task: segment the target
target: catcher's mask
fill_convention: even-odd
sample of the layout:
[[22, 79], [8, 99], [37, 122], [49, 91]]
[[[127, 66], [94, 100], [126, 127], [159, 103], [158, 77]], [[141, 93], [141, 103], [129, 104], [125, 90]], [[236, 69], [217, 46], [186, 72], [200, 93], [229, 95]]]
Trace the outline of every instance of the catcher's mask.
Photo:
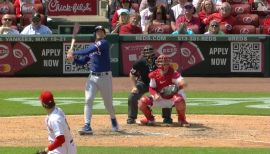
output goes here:
[[146, 45], [143, 50], [142, 53], [143, 57], [147, 59], [148, 61], [153, 59], [154, 56], [155, 58], [155, 53], [153, 47], [150, 45]]
[[171, 63], [171, 59], [167, 56], [165, 55], [161, 55], [157, 58], [156, 63], [157, 67], [163, 71], [169, 70], [168, 69]]
[[43, 91], [40, 96], [39, 98], [41, 102], [43, 107], [46, 108], [51, 108], [55, 106], [55, 104], [53, 94], [49, 91]]

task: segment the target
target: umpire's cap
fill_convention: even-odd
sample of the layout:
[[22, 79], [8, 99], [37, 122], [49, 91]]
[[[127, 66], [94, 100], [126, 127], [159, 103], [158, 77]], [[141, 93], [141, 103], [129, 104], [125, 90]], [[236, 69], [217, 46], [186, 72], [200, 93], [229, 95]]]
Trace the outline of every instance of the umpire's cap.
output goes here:
[[99, 25], [95, 27], [95, 32], [99, 30], [101, 30], [106, 34], [105, 28], [103, 26]]
[[50, 104], [54, 103], [54, 98], [52, 92], [48, 91], [43, 91], [40, 96], [39, 98], [42, 103], [46, 105], [50, 105]]

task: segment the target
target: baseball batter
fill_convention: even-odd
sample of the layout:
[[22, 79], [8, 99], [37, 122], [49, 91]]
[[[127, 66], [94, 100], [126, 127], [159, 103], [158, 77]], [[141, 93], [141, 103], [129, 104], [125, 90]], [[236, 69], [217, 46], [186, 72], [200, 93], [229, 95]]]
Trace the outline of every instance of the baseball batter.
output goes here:
[[39, 98], [42, 104], [42, 105], [47, 112], [48, 114], [46, 118], [45, 119], [45, 123], [47, 127], [48, 133], [48, 139], [50, 143], [46, 148], [36, 153], [40, 154], [44, 153], [53, 154], [75, 154], [77, 153], [76, 146], [75, 147], [74, 141], [70, 132], [70, 129], [66, 119], [64, 113], [60, 108], [55, 106], [55, 103], [53, 95], [50, 91], [46, 91], [42, 92]]
[[[190, 125], [189, 124], [186, 120], [185, 112], [186, 110], [186, 97], [183, 88], [186, 85], [183, 78], [180, 74], [180, 73], [174, 70], [171, 66], [171, 59], [168, 57], [164, 55], [160, 55], [157, 59], [156, 61], [158, 69], [157, 69], [149, 74], [150, 81], [149, 90], [150, 96], [143, 96], [139, 101], [138, 107], [142, 111], [146, 118], [141, 120], [141, 124], [154, 124], [155, 120], [153, 115], [152, 115], [150, 107], [154, 107], [169, 108], [175, 106], [178, 116], [178, 123], [182, 126], [187, 127]], [[171, 95], [166, 96], [162, 96], [160, 92], [162, 91], [162, 89], [168, 86], [173, 84], [178, 86], [179, 90], [174, 93]]]
[[81, 50], [75, 51], [69, 51], [67, 57], [68, 60], [70, 61], [74, 60], [75, 63], [84, 65], [90, 61], [90, 72], [85, 88], [85, 98], [84, 117], [85, 123], [83, 127], [79, 131], [80, 135], [88, 134], [92, 134], [91, 120], [92, 116], [92, 110], [94, 98], [98, 90], [99, 90], [103, 99], [106, 110], [109, 112], [111, 120], [112, 128], [113, 131], [118, 131], [119, 127], [117, 122], [113, 105], [112, 96], [112, 75], [110, 62], [109, 43], [105, 38], [106, 34], [104, 27], [98, 25], [95, 29], [95, 34], [96, 39], [94, 43], [89, 45], [89, 47]]

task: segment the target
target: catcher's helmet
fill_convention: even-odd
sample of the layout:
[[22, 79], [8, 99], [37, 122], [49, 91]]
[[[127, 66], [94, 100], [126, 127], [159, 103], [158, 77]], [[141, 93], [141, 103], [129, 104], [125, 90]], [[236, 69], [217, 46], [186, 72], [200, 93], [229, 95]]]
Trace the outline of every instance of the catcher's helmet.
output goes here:
[[165, 55], [161, 55], [157, 58], [156, 63], [158, 65], [166, 65], [170, 64], [172, 60], [170, 60], [172, 59]]
[[143, 50], [142, 53], [143, 56], [146, 57], [153, 57], [155, 55], [153, 47], [150, 45], [146, 45]]

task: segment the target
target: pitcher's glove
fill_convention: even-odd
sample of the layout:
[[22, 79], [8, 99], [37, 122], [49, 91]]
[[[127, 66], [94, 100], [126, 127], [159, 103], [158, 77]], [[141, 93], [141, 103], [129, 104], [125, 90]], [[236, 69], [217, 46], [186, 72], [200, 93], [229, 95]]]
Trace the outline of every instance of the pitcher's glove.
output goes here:
[[39, 150], [35, 153], [38, 154], [47, 154], [47, 153], [43, 148], [43, 150]]
[[178, 92], [179, 88], [177, 85], [173, 84], [171, 85], [169, 85], [161, 89], [161, 91], [159, 92], [161, 96], [161, 97], [166, 98], [170, 98], [171, 97]]

